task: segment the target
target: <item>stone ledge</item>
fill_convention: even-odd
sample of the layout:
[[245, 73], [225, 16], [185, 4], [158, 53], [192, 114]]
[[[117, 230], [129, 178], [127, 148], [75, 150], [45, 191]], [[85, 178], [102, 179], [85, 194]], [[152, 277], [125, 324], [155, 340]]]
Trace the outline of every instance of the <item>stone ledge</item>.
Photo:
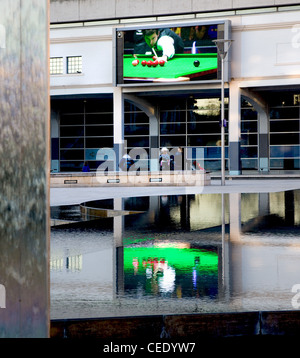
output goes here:
[[50, 173], [50, 187], [87, 187], [120, 186], [206, 186], [211, 184], [211, 180], [210, 173], [199, 171], [170, 171], [166, 172], [121, 172], [99, 173], [94, 172], [90, 173]]
[[143, 316], [129, 317], [74, 319], [52, 320], [50, 333], [51, 338], [85, 338], [83, 337], [106, 339], [150, 339], [160, 339], [162, 334], [172, 339], [181, 339], [188, 338], [194, 340], [201, 337], [225, 337], [248, 336], [263, 336], [278, 335], [295, 336], [300, 334], [300, 311], [266, 311], [264, 312], [257, 311], [253, 312], [214, 313], [194, 314], [170, 315]]

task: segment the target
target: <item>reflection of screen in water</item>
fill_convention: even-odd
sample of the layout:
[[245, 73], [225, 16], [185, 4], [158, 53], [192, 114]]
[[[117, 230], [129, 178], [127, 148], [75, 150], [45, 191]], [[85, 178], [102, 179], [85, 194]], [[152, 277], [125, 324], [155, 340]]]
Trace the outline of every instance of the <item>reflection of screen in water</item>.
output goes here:
[[157, 295], [171, 297], [215, 297], [218, 292], [218, 252], [201, 249], [197, 249], [170, 247], [163, 248], [157, 247], [124, 247], [124, 275], [125, 293], [133, 295]]

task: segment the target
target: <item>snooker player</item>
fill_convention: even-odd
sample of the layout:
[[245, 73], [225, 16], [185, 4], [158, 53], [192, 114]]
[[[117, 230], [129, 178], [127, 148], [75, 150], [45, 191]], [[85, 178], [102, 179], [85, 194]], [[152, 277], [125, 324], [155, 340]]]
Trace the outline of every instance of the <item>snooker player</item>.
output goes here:
[[169, 29], [165, 28], [166, 29], [148, 29], [142, 31], [144, 39], [146, 43], [153, 51], [155, 55], [159, 54], [156, 56], [165, 61], [169, 60], [177, 53], [184, 53], [184, 45], [183, 41], [179, 35]]

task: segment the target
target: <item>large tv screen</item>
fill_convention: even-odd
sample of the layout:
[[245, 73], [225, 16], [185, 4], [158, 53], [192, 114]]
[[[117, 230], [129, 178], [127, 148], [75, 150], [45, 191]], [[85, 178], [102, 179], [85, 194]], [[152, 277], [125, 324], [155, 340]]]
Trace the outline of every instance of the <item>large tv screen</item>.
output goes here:
[[213, 40], [228, 39], [229, 33], [229, 21], [209, 23], [206, 22], [192, 23], [187, 25], [162, 27], [122, 28], [116, 28], [116, 85], [136, 85], [149, 83], [150, 84], [193, 83], [196, 81], [216, 81], [221, 79], [220, 68], [221, 70], [216, 44]]

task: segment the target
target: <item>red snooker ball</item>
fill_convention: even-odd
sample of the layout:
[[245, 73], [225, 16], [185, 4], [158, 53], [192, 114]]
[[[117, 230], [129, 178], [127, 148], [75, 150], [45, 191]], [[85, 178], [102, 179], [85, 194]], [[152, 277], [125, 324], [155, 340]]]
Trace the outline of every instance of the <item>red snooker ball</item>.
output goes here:
[[160, 66], [164, 66], [165, 62], [164, 60], [160, 60], [159, 63]]
[[147, 61], [145, 60], [144, 60], [141, 62], [142, 66], [146, 66], [147, 65]]
[[147, 64], [148, 67], [151, 67], [153, 63], [153, 61], [148, 61]]
[[154, 61], [152, 66], [155, 67], [160, 63], [158, 62], [160, 61], [156, 60]]

